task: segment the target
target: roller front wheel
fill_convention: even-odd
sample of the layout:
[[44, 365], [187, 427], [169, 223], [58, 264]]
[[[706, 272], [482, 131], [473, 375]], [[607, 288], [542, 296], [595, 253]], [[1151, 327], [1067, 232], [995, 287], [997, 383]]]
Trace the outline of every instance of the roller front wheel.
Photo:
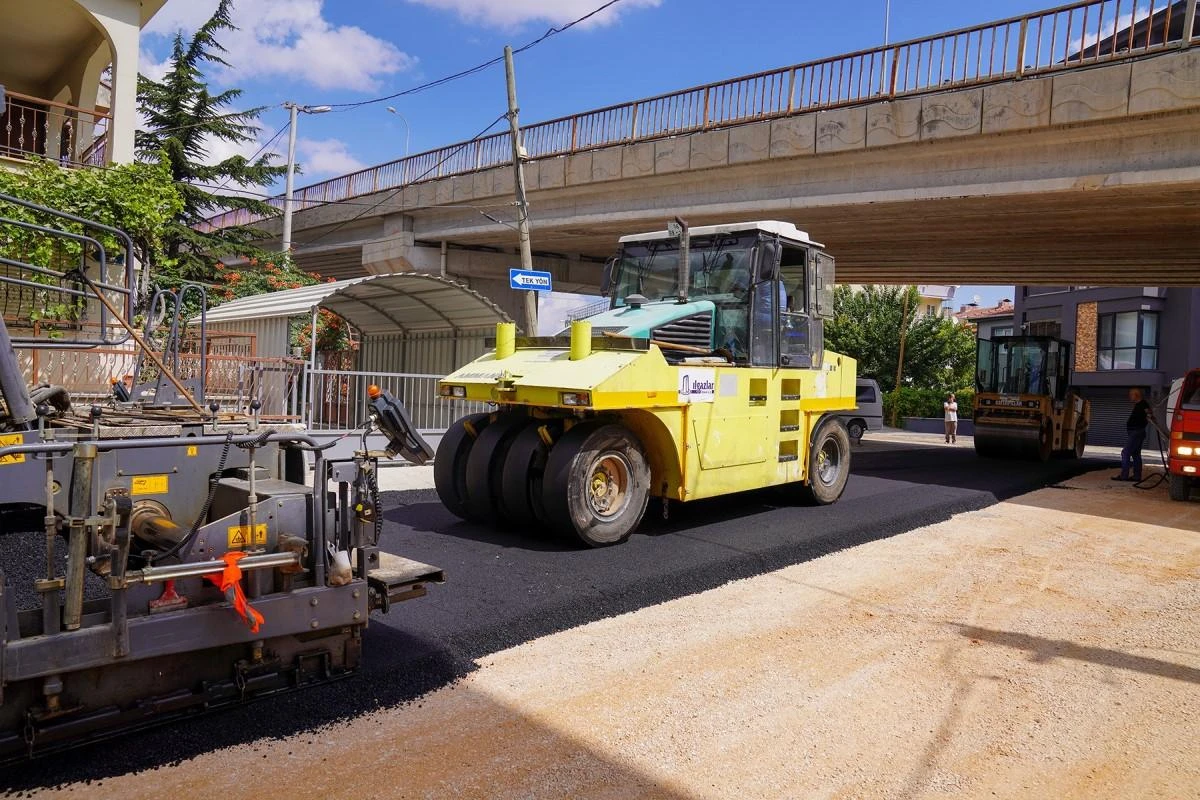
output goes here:
[[438, 445], [434, 462], [434, 475], [435, 489], [444, 506], [452, 513], [464, 519], [469, 519], [466, 470], [470, 452], [479, 434], [486, 429], [490, 418], [488, 414], [474, 414], [459, 419], [448, 428]]
[[650, 469], [640, 443], [629, 430], [618, 424], [587, 423], [571, 428], [551, 449], [543, 483], [543, 502], [548, 521], [556, 528], [572, 532], [582, 541], [593, 548], [621, 543], [635, 530], [644, 515], [649, 499]]

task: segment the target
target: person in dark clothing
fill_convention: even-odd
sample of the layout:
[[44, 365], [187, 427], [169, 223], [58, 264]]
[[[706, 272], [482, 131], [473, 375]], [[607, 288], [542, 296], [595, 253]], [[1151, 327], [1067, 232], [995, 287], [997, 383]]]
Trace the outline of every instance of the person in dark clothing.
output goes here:
[[1141, 451], [1145, 439], [1147, 426], [1151, 421], [1151, 408], [1140, 389], [1130, 388], [1129, 399], [1134, 405], [1126, 424], [1127, 440], [1121, 452], [1121, 470], [1119, 476], [1114, 476], [1112, 480], [1138, 482], [1142, 481], [1142, 466]]

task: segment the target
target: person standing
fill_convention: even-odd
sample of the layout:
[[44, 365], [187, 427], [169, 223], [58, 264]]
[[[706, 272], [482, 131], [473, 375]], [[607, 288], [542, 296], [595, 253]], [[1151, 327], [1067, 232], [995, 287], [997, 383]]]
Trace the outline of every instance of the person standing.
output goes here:
[[957, 414], [958, 406], [954, 392], [950, 393], [944, 403], [945, 439], [946, 443], [956, 443], [956, 437], [958, 418]]
[[1147, 426], [1151, 421], [1151, 408], [1139, 388], [1130, 388], [1129, 399], [1134, 405], [1126, 424], [1127, 440], [1121, 452], [1121, 468], [1119, 476], [1114, 476], [1111, 480], [1139, 482], [1142, 480], [1142, 465], [1141, 452], [1145, 439]]

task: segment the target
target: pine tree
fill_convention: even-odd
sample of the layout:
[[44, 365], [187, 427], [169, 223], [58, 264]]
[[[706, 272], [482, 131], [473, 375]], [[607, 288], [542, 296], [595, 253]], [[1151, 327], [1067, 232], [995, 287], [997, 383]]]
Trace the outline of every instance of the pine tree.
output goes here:
[[206, 66], [229, 66], [221, 55], [227, 51], [216, 39], [221, 31], [236, 30], [230, 19], [232, 0], [222, 0], [213, 15], [186, 43], [181, 33], [176, 33], [168, 70], [160, 82], [139, 75], [138, 102], [147, 123], [135, 136], [139, 160], [154, 161], [165, 158], [184, 198], [184, 207], [167, 232], [164, 254], [170, 266], [160, 270], [156, 281], [167, 286], [182, 280], [212, 280], [219, 259], [254, 254], [257, 250], [247, 244], [256, 236], [249, 228], [225, 228], [217, 234], [201, 233], [193, 226], [224, 209], [246, 209], [260, 217], [276, 214], [278, 210], [259, 199], [211, 189], [234, 184], [244, 187], [267, 187], [287, 170], [285, 165], [272, 163], [273, 153], [260, 154], [252, 161], [238, 154], [215, 164], [205, 164], [208, 143], [215, 139], [236, 144], [254, 142], [260, 129], [256, 123], [265, 106], [237, 112], [229, 108], [243, 94], [239, 88], [211, 94], [203, 71]]

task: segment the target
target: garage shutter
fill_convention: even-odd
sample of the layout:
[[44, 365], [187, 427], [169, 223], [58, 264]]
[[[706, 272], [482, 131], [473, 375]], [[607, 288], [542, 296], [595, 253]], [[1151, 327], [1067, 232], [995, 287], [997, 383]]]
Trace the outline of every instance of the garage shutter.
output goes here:
[[1091, 419], [1088, 437], [1088, 444], [1123, 447], [1126, 439], [1125, 423], [1132, 408], [1125, 391], [1101, 391], [1088, 394], [1091, 405]]

